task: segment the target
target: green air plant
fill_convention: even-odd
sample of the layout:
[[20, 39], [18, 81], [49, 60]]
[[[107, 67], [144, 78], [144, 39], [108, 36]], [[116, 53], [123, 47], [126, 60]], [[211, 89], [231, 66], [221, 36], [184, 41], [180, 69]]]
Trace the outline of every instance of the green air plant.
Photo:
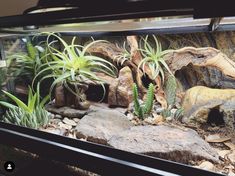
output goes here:
[[147, 36], [144, 38], [142, 38], [143, 42], [143, 47], [142, 49], [138, 49], [140, 50], [143, 57], [143, 58], [139, 64], [138, 66], [138, 70], [140, 70], [142, 67], [143, 72], [146, 73], [145, 70], [146, 65], [148, 66], [151, 72], [151, 79], [153, 80], [160, 74], [162, 80], [164, 83], [164, 69], [171, 74], [172, 74], [167, 64], [164, 59], [164, 56], [170, 52], [172, 51], [170, 50], [164, 50], [163, 52], [161, 44], [153, 34], [153, 38], [155, 43], [155, 47], [152, 46], [148, 40], [148, 36]]
[[[93, 45], [98, 42], [106, 42], [101, 40], [97, 41], [94, 41], [84, 46], [79, 45], [75, 43], [76, 37], [73, 37], [71, 44], [67, 44], [62, 38], [57, 35], [53, 33], [45, 33], [48, 35], [47, 40], [48, 49], [51, 56], [53, 59], [42, 65], [47, 67], [43, 69], [38, 73], [36, 77], [45, 72], [51, 70], [52, 74], [48, 74], [41, 79], [42, 80], [49, 78], [53, 78], [54, 80], [51, 86], [50, 91], [51, 95], [53, 88], [57, 85], [62, 85], [68, 90], [76, 96], [80, 98], [81, 101], [85, 101], [82, 95], [84, 85], [86, 85], [86, 82], [92, 82], [100, 84], [103, 88], [105, 95], [105, 91], [104, 82], [96, 74], [97, 72], [101, 72], [111, 76], [115, 78], [117, 70], [115, 66], [109, 62], [102, 58], [97, 56], [94, 56], [88, 53], [88, 49]], [[63, 51], [60, 51], [52, 46], [52, 44], [58, 42], [64, 47]], [[51, 42], [48, 41], [52, 37], [56, 39]]]
[[146, 103], [141, 104], [139, 103], [138, 96], [138, 89], [136, 84], [133, 85], [133, 93], [134, 109], [134, 114], [141, 119], [143, 119], [148, 115], [151, 113], [153, 107], [154, 95], [154, 85], [151, 83], [148, 88], [147, 97], [147, 98], [145, 102]]
[[26, 45], [26, 47], [27, 53], [18, 53], [8, 56], [9, 61], [8, 66], [9, 64], [9, 71], [8, 71], [11, 75], [12, 73], [14, 77], [22, 78], [27, 81], [31, 83], [33, 79], [41, 69], [41, 65], [45, 62], [42, 59], [42, 55], [45, 51], [45, 49], [40, 46], [34, 46], [29, 38], [27, 38]]
[[32, 128], [37, 128], [41, 126], [45, 126], [49, 121], [49, 114], [44, 108], [45, 103], [46, 103], [49, 98], [49, 96], [47, 96], [43, 99], [41, 100], [40, 98], [39, 85], [37, 86], [37, 90], [34, 94], [31, 88], [29, 88], [28, 100], [27, 104], [26, 104], [20, 100], [20, 99], [13, 95], [5, 91], [3, 91], [6, 96], [13, 100], [15, 104], [7, 103], [9, 102], [0, 101], [1, 105], [6, 107], [9, 108], [3, 117], [3, 121], [6, 122]]

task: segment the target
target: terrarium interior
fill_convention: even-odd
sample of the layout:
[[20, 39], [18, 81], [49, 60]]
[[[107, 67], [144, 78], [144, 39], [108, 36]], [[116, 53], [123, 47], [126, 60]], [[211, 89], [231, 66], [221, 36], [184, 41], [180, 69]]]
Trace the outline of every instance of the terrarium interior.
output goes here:
[[57, 134], [106, 145], [119, 149], [153, 156], [197, 166], [201, 168], [224, 173], [233, 173], [235, 165], [235, 116], [235, 33], [231, 31], [225, 32], [174, 34], [158, 34], [119, 36], [93, 36], [85, 37], [75, 33], [57, 33], [47, 32], [30, 35], [14, 35], [0, 38], [2, 50], [0, 82], [1, 86], [1, 121]]

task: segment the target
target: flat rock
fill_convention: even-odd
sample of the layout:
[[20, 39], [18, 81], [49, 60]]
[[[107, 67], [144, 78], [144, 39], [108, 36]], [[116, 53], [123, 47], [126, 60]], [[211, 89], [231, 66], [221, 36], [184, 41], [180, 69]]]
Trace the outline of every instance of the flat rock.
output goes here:
[[135, 153], [144, 154], [184, 163], [188, 163], [190, 159], [191, 160], [200, 160], [205, 159], [214, 162], [219, 162], [219, 157], [216, 151], [206, 142], [201, 138], [199, 136], [195, 130], [185, 128], [183, 129], [174, 127], [159, 125], [161, 126], [136, 126], [129, 129], [130, 130], [121, 131], [111, 138], [108, 142], [109, 145], [115, 148]]
[[[235, 121], [234, 117], [235, 113], [235, 89], [215, 89], [202, 86], [196, 86], [192, 88], [187, 90], [183, 101], [182, 106], [184, 109], [184, 113], [183, 122], [188, 123], [194, 122], [205, 123], [208, 121], [208, 117], [210, 113], [212, 117], [213, 118], [218, 118], [221, 113], [222, 119], [225, 123], [226, 126], [233, 130], [235, 129], [234, 125]], [[214, 122], [219, 121], [219, 119], [213, 119]]]
[[71, 118], [81, 118], [86, 115], [89, 110], [82, 110], [76, 109], [69, 107], [61, 107], [59, 108], [54, 105], [47, 105], [46, 108], [46, 110], [52, 113], [57, 114], [63, 116], [65, 116]]
[[119, 133], [122, 131], [129, 129], [132, 125], [132, 124], [127, 118], [125, 115], [116, 110], [100, 109], [91, 113], [90, 113], [81, 119], [78, 124], [76, 128], [77, 134], [77, 138], [87, 138], [88, 141], [90, 141], [102, 144], [106, 144], [109, 139], [114, 135]]

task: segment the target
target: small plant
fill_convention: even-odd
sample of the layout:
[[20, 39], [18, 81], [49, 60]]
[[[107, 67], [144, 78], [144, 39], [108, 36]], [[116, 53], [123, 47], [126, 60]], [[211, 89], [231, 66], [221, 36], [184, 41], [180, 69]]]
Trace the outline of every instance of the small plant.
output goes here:
[[176, 79], [173, 75], [169, 75], [166, 81], [164, 91], [165, 93], [168, 106], [172, 106], [171, 107], [175, 104], [176, 95], [177, 85]]
[[130, 53], [126, 48], [126, 43], [124, 42], [122, 47], [120, 47], [117, 45], [116, 45], [119, 50], [123, 52], [119, 52], [121, 53], [117, 55], [115, 59], [117, 62], [117, 64], [120, 64], [121, 66], [127, 61], [131, 59], [131, 55]]
[[172, 76], [172, 73], [169, 68], [164, 59], [164, 56], [170, 52], [172, 50], [167, 50], [163, 51], [162, 48], [161, 44], [153, 34], [153, 38], [155, 42], [156, 48], [153, 47], [148, 40], [148, 36], [145, 37], [145, 39], [143, 39], [144, 45], [143, 43], [143, 48], [141, 49], [140, 50], [143, 56], [143, 58], [139, 64], [138, 66], [138, 70], [140, 70], [141, 67], [144, 73], [146, 73], [145, 70], [145, 68], [146, 64], [147, 64], [151, 72], [151, 79], [154, 80], [155, 80], [158, 75], [160, 74], [162, 80], [164, 83], [164, 67]]
[[181, 107], [182, 108], [177, 109], [174, 115], [174, 119], [178, 120], [182, 117], [184, 113], [184, 109]]
[[37, 108], [33, 111], [35, 112], [30, 113], [21, 108], [17, 107], [7, 110], [6, 112], [3, 116], [3, 122], [14, 124], [22, 126], [36, 129], [40, 127], [41, 126], [45, 126], [47, 123], [48, 125], [48, 113], [45, 109], [39, 108]]
[[[51, 56], [52, 60], [48, 60], [47, 63], [43, 64], [44, 69], [38, 73], [36, 77], [49, 70], [53, 73], [45, 76], [41, 79], [41, 81], [48, 78], [53, 78], [54, 80], [51, 86], [50, 91], [50, 95], [54, 87], [59, 84], [63, 85], [64, 87], [76, 96], [78, 96], [81, 101], [85, 101], [83, 97], [83, 88], [87, 81], [91, 81], [100, 84], [103, 88], [105, 95], [105, 91], [104, 82], [96, 74], [97, 72], [101, 72], [114, 77], [116, 76], [116, 67], [112, 64], [104, 59], [97, 56], [90, 55], [87, 51], [91, 46], [98, 42], [104, 42], [102, 41], [94, 41], [85, 46], [75, 44], [76, 37], [73, 38], [71, 44], [67, 44], [62, 38], [57, 35], [53, 33], [45, 33], [48, 35], [47, 40], [47, 45], [49, 53]], [[60, 51], [52, 46], [55, 42], [60, 42], [64, 48], [64, 50]], [[49, 42], [50, 37], [54, 37], [56, 40]]]
[[37, 74], [40, 71], [42, 63], [46, 63], [42, 60], [42, 56], [45, 51], [41, 46], [34, 46], [29, 38], [27, 38], [26, 43], [26, 47], [27, 53], [17, 53], [12, 55], [8, 57], [9, 61], [9, 74], [13, 74], [13, 76], [20, 78], [22, 78], [27, 81], [31, 83], [33, 79]]
[[149, 86], [147, 94], [147, 98], [145, 102], [146, 103], [141, 104], [139, 103], [138, 98], [138, 89], [136, 84], [134, 84], [133, 89], [133, 93], [134, 109], [134, 114], [141, 119], [143, 119], [148, 115], [151, 113], [153, 107], [154, 95], [154, 85], [151, 83]]
[[184, 110], [181, 106], [181, 108], [177, 109], [174, 114], [172, 114], [171, 109], [168, 108], [163, 110], [161, 113], [161, 115], [165, 118], [173, 116], [173, 118], [176, 120], [178, 120], [183, 116]]
[[29, 88], [28, 102], [26, 104], [20, 100], [20, 99], [13, 95], [5, 91], [3, 91], [6, 96], [13, 100], [15, 104], [7, 103], [9, 102], [0, 101], [0, 104], [6, 107], [10, 109], [5, 113], [3, 117], [3, 121], [14, 124], [21, 125], [26, 127], [37, 128], [40, 126], [45, 126], [49, 121], [49, 116], [48, 112], [43, 108], [45, 104], [49, 98], [49, 96], [45, 97], [42, 101], [40, 98], [39, 85], [37, 86], [37, 90], [33, 95], [33, 92], [31, 88]]
[[161, 113], [161, 114], [164, 118], [171, 117], [172, 116], [171, 109], [167, 108], [168, 109], [164, 109]]

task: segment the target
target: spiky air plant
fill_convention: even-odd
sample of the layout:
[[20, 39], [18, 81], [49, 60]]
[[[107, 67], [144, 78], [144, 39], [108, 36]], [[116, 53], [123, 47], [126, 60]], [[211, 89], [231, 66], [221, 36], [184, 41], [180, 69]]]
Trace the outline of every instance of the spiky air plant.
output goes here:
[[7, 103], [9, 102], [0, 101], [0, 105], [7, 107], [8, 109], [4, 116], [2, 118], [4, 122], [12, 123], [17, 125], [21, 125], [27, 127], [33, 128], [37, 128], [41, 126], [45, 126], [49, 121], [49, 114], [44, 108], [45, 103], [46, 103], [49, 98], [49, 96], [47, 96], [43, 99], [41, 101], [39, 89], [39, 85], [37, 86], [37, 90], [34, 94], [31, 88], [29, 88], [28, 100], [27, 104], [26, 104], [20, 100], [20, 99], [13, 95], [5, 91], [3, 91], [4, 94], [11, 99], [14, 103], [15, 104]]
[[[38, 73], [36, 77], [49, 70], [53, 73], [43, 76], [42, 80], [49, 78], [53, 78], [54, 80], [50, 88], [50, 94], [55, 86], [58, 84], [62, 85], [72, 93], [80, 98], [81, 102], [85, 100], [81, 94], [83, 88], [87, 81], [92, 82], [99, 84], [103, 87], [104, 93], [105, 96], [105, 89], [103, 80], [96, 75], [97, 72], [101, 72], [114, 77], [116, 76], [117, 70], [115, 66], [111, 63], [100, 57], [91, 55], [87, 51], [90, 47], [96, 43], [105, 41], [99, 40], [91, 42], [85, 46], [75, 44], [76, 38], [77, 37], [73, 37], [71, 44], [67, 44], [62, 38], [57, 35], [53, 33], [46, 33], [47, 37], [47, 46], [49, 51], [49, 55], [51, 55], [52, 60], [47, 61], [47, 63], [43, 64], [44, 69]], [[59, 42], [63, 46], [64, 50], [60, 51], [52, 46], [55, 42]], [[55, 38], [55, 41], [49, 42], [51, 37]]]
[[138, 98], [138, 89], [136, 84], [133, 85], [133, 93], [134, 109], [134, 113], [138, 118], [143, 119], [148, 115], [151, 113], [153, 107], [154, 97], [154, 85], [151, 83], [148, 88], [147, 94], [147, 98], [145, 102], [142, 104], [139, 103]]
[[119, 50], [121, 51], [115, 58], [116, 62], [122, 66], [125, 62], [131, 59], [131, 53], [127, 50], [126, 46], [126, 42], [124, 42], [122, 47], [121, 47], [117, 45], [116, 45]]
[[45, 62], [41, 59], [43, 57], [42, 56], [45, 51], [41, 46], [34, 46], [29, 38], [27, 38], [26, 45], [26, 47], [27, 53], [16, 53], [12, 55], [8, 56], [8, 61], [9, 69], [8, 73], [15, 77], [22, 78], [27, 81], [31, 83], [33, 79], [41, 69], [41, 65]]
[[164, 59], [164, 56], [170, 52], [172, 51], [170, 50], [164, 50], [163, 52], [161, 44], [157, 39], [157, 37], [153, 35], [154, 43], [155, 41], [155, 46], [152, 46], [148, 40], [149, 36], [147, 36], [140, 41], [143, 41], [143, 46], [140, 50], [143, 57], [143, 58], [139, 64], [138, 66], [138, 70], [142, 69], [144, 74], [146, 73], [145, 68], [146, 64], [148, 66], [151, 72], [151, 79], [154, 80], [160, 74], [162, 80], [164, 83], [164, 69], [172, 75], [172, 73]]

